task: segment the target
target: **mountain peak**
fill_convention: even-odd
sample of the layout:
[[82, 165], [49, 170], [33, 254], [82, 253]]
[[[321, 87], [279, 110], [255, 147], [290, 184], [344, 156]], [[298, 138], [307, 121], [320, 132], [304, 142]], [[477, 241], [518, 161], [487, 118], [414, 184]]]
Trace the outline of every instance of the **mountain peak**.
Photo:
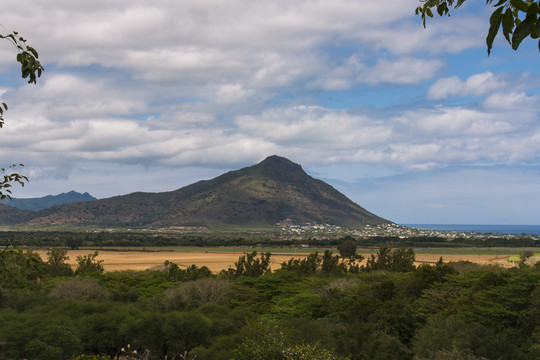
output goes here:
[[162, 193], [136, 193], [105, 199], [59, 206], [40, 211], [27, 218], [27, 223], [33, 225], [54, 224], [70, 224], [130, 227], [204, 226], [257, 225], [272, 226], [286, 218], [291, 218], [300, 223], [306, 222], [328, 224], [352, 228], [357, 228], [367, 224], [378, 224], [389, 222], [369, 212], [324, 182], [313, 178], [303, 171], [301, 166], [283, 157], [272, 155], [255, 165], [228, 172], [213, 179], [198, 182], [170, 192]]
[[291, 161], [286, 158], [274, 155], [268, 157], [257, 165], [254, 167], [260, 169], [266, 174], [272, 177], [281, 177], [299, 175], [306, 175], [301, 166]]
[[261, 162], [260, 161], [259, 165], [267, 166], [271, 165], [272, 166], [289, 165], [293, 165], [300, 166], [300, 165], [294, 163], [288, 159], [287, 158], [276, 155], [273, 155], [269, 156]]

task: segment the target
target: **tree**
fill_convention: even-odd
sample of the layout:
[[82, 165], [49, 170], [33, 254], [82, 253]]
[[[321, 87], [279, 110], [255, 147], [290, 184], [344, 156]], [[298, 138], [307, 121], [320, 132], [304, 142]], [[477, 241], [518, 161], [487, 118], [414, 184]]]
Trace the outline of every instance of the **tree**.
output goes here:
[[174, 311], [167, 314], [163, 325], [163, 329], [168, 346], [170, 356], [177, 354], [186, 359], [187, 354], [194, 348], [201, 345], [206, 345], [209, 340], [212, 323], [210, 319], [204, 315], [197, 312], [180, 312]]
[[[522, 41], [528, 37], [535, 39], [540, 38], [540, 0], [497, 0], [493, 6], [495, 9], [490, 18], [490, 25], [486, 40], [488, 55], [490, 54], [493, 42], [497, 34], [501, 28], [504, 36], [514, 50], [517, 50]], [[419, 0], [425, 4], [416, 8], [415, 13], [422, 17], [424, 28], [427, 17], [433, 17], [435, 11], [441, 16], [446, 15], [450, 16], [451, 10], [459, 8], [466, 0]], [[494, 0], [486, 0], [486, 5], [492, 5]], [[540, 51], [540, 39], [538, 43]]]
[[30, 250], [24, 251], [21, 247], [13, 245], [11, 240], [7, 240], [4, 248], [0, 250], [0, 287], [9, 286], [29, 280], [36, 280], [44, 263], [37, 253], [35, 253]]
[[104, 271], [102, 264], [104, 260], [98, 260], [94, 259], [98, 256], [98, 251], [95, 251], [94, 254], [82, 255], [77, 256], [76, 260], [79, 265], [78, 266], [75, 272], [76, 275], [81, 274], [86, 274], [99, 273]]
[[[19, 36], [17, 32], [13, 32], [13, 33], [5, 35], [0, 34], [0, 39], [4, 39], [12, 43], [16, 48], [18, 52], [16, 58], [17, 62], [21, 63], [21, 75], [24, 79], [28, 78], [28, 83], [36, 83], [37, 78], [40, 77], [44, 69], [39, 60], [38, 59], [38, 52], [32, 47], [28, 45], [23, 37]], [[29, 181], [27, 177], [18, 173], [10, 173], [8, 170], [18, 165], [14, 164], [6, 168], [1, 168], [0, 171], [3, 175], [3, 179], [0, 182], [0, 199], [11, 198], [11, 192], [10, 188], [12, 183], [18, 183], [22, 186]], [[7, 104], [2, 102], [0, 105], [0, 128], [3, 127], [4, 121], [3, 114], [8, 108]]]
[[59, 248], [54, 248], [47, 252], [48, 259], [47, 263], [49, 266], [48, 273], [54, 276], [70, 276], [74, 274], [69, 264], [65, 262], [70, 259], [67, 255], [67, 249]]
[[261, 257], [257, 259], [257, 252], [253, 251], [252, 253], [247, 253], [246, 255], [240, 256], [238, 260], [235, 264], [236, 269], [229, 269], [229, 273], [230, 273], [236, 276], [251, 276], [256, 277], [272, 273], [271, 272], [270, 263], [271, 252], [264, 253], [260, 253]]
[[392, 251], [388, 246], [382, 246], [377, 252], [376, 256], [372, 254], [366, 265], [365, 270], [369, 271], [376, 270], [380, 270], [396, 272], [407, 272], [415, 270], [414, 262], [415, 260], [415, 255], [412, 249], [399, 248]]
[[339, 251], [341, 257], [343, 258], [347, 258], [352, 259], [356, 254], [356, 242], [353, 240], [346, 240], [341, 243], [337, 246], [337, 250]]

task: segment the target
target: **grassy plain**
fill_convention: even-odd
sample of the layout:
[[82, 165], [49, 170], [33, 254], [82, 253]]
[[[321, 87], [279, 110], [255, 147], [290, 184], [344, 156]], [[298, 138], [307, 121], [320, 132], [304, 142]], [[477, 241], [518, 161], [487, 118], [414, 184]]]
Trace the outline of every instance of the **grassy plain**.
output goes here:
[[[255, 250], [259, 252], [272, 252], [271, 263], [272, 270], [280, 268], [281, 263], [287, 261], [291, 258], [300, 258], [316, 251], [323, 253], [325, 249], [303, 248], [298, 249], [284, 248], [272, 248], [198, 247], [170, 247], [168, 248], [122, 248], [99, 250], [98, 260], [103, 260], [104, 271], [127, 270], [143, 270], [162, 266], [166, 260], [173, 262], [184, 268], [194, 264], [198, 266], [207, 266], [211, 271], [216, 272], [233, 267], [238, 258], [245, 253]], [[469, 261], [483, 265], [490, 264], [506, 267], [518, 266], [508, 259], [521, 253], [524, 249], [508, 249], [504, 248], [478, 249], [465, 248], [463, 249], [415, 249], [417, 264], [424, 263], [435, 263], [441, 256], [445, 262]], [[75, 269], [77, 265], [76, 259], [78, 255], [84, 255], [93, 253], [94, 249], [68, 250], [68, 263]], [[376, 252], [376, 249], [358, 249], [358, 253], [362, 254], [366, 257]], [[38, 254], [45, 260], [47, 259], [46, 250], [37, 250]]]

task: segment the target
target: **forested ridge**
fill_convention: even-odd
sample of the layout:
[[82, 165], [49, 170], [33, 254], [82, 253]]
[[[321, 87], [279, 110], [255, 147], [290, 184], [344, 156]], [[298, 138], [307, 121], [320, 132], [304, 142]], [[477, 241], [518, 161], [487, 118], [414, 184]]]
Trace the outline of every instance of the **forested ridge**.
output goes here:
[[106, 359], [124, 356], [134, 359], [356, 359], [539, 359], [540, 350], [540, 265], [529, 266], [522, 262], [520, 267], [508, 269], [482, 266], [466, 262], [415, 266], [413, 249], [382, 247], [360, 266], [361, 257], [345, 242], [339, 248], [340, 256], [328, 251], [283, 263], [281, 270], [269, 271], [270, 254], [247, 253], [241, 256], [233, 268], [214, 275], [205, 267], [190, 266], [185, 268], [167, 261], [159, 268], [143, 271], [103, 272], [98, 251], [77, 258], [78, 266], [75, 272], [66, 264], [66, 249], [51, 248], [47, 259], [41, 259], [31, 252], [15, 248], [5, 248], [0, 259], [0, 359]]

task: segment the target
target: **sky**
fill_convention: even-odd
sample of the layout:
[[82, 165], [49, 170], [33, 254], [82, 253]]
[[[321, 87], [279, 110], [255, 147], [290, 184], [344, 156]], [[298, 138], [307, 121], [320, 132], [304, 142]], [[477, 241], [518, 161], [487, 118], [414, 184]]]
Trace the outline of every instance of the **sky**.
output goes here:
[[308, 174], [328, 183], [371, 212], [400, 224], [540, 224], [540, 84], [538, 43], [528, 38], [517, 51], [513, 51], [500, 33], [488, 58], [485, 42], [492, 10], [482, 1], [469, 1], [449, 17], [428, 19], [426, 30], [414, 12], [419, 0], [311, 0], [180, 0], [104, 0], [82, 1], [58, 0], [3, 0], [0, 22], [2, 34], [18, 31], [38, 51], [45, 71], [35, 86], [22, 80], [15, 59], [16, 49], [5, 40], [0, 45], [0, 99], [9, 106], [0, 135], [1, 166], [23, 163], [21, 170], [31, 180], [24, 188], [13, 187], [14, 198], [37, 197], [74, 190], [102, 198], [139, 191], [152, 192], [169, 191], [259, 162], [271, 155], [279, 155], [301, 165]]

